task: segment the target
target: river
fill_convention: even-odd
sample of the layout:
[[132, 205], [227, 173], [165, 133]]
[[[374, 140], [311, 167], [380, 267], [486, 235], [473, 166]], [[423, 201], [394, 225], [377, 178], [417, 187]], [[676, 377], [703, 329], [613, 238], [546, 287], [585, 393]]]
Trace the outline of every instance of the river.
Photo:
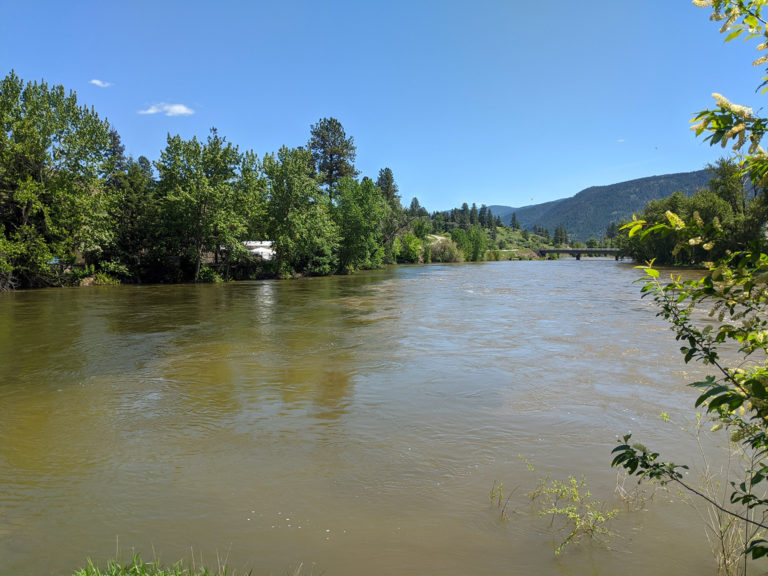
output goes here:
[[[69, 575], [90, 556], [98, 562], [139, 552], [147, 560], [202, 562], [214, 566], [225, 559], [233, 569], [280, 575], [302, 564], [304, 574], [441, 574], [715, 574], [715, 568], [697, 512], [660, 491], [645, 510], [627, 512], [615, 495], [616, 471], [609, 466], [616, 437], [631, 429], [635, 437], [673, 458], [690, 459], [695, 442], [675, 424], [660, 421], [662, 410], [679, 422], [690, 413], [696, 394], [684, 385], [695, 376], [682, 362], [672, 332], [640, 295], [637, 269], [611, 260], [553, 261], [407, 266], [352, 276], [207, 285], [99, 287], [32, 291], [0, 295], [0, 575]], [[622, 509], [606, 545], [585, 540], [555, 557], [548, 519], [538, 517], [527, 495], [548, 472], [554, 478], [585, 477], [593, 496]], [[490, 503], [489, 492], [499, 480], [511, 497], [506, 521]]]

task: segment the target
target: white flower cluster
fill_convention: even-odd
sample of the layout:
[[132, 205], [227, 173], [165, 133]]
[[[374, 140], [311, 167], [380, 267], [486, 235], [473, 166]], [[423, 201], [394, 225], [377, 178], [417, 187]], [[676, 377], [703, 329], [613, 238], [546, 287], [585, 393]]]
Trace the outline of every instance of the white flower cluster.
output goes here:
[[[747, 123], [754, 120], [754, 113], [751, 108], [734, 104], [722, 95], [717, 93], [713, 93], [713, 97], [720, 108], [730, 112], [740, 120], [724, 134], [720, 141], [722, 147], [724, 148], [731, 139], [737, 139], [733, 146], [733, 150], [740, 150], [749, 140], [750, 144], [749, 151], [750, 155], [762, 150], [759, 145], [761, 140], [761, 135], [749, 132]], [[702, 118], [700, 122], [692, 126], [691, 129], [699, 133], [705, 130], [713, 130], [709, 128], [714, 116], [709, 115]]]
[[750, 107], [742, 106], [731, 103], [727, 98], [718, 93], [713, 93], [712, 96], [720, 107], [725, 109], [731, 112], [743, 120], [748, 121], [754, 119], [754, 112]]

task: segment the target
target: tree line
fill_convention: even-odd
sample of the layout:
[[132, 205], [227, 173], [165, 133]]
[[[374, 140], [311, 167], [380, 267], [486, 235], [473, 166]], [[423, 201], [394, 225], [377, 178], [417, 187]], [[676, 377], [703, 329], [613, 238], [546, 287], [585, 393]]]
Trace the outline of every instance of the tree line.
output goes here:
[[[336, 118], [323, 118], [311, 126], [306, 146], [285, 147], [261, 157], [228, 141], [214, 127], [205, 139], [169, 135], [158, 159], [127, 157], [117, 130], [93, 109], [79, 104], [76, 93], [41, 82], [26, 82], [12, 72], [0, 81], [0, 276], [0, 290], [78, 284], [86, 276], [100, 283], [133, 282], [149, 283], [192, 282], [272, 276], [327, 275], [376, 268], [388, 263], [478, 261], [516, 241], [531, 246], [568, 243], [566, 229], [557, 229], [554, 240], [546, 230], [522, 231], [514, 241], [509, 234], [497, 235], [505, 226], [486, 205], [464, 204], [459, 208], [430, 214], [415, 197], [408, 208], [402, 207], [398, 187], [391, 168], [381, 168], [375, 181], [355, 169], [356, 145]], [[253, 258], [242, 243], [251, 240], [271, 240], [274, 256], [269, 262]]]
[[636, 219], [647, 222], [666, 222], [668, 212], [677, 216], [683, 221], [694, 224], [704, 232], [689, 239], [686, 230], [670, 228], [656, 234], [618, 235], [617, 240], [621, 251], [639, 262], [655, 262], [662, 265], [683, 266], [694, 266], [718, 260], [732, 252], [749, 248], [760, 250], [765, 240], [763, 231], [768, 215], [765, 197], [734, 158], [722, 158], [715, 163], [707, 166], [711, 176], [707, 187], [688, 197], [678, 191], [666, 198], [650, 201]]
[[[380, 169], [377, 180], [361, 178], [354, 166], [356, 147], [337, 119], [324, 117], [311, 127], [307, 146], [284, 148], [260, 157], [252, 151], [242, 151], [213, 128], [205, 140], [169, 135], [157, 161], [126, 156], [117, 130], [93, 110], [78, 103], [76, 94], [43, 82], [25, 82], [12, 72], [0, 81], [0, 268], [0, 289], [40, 287], [75, 283], [86, 273], [111, 281], [146, 282], [199, 281], [267, 275], [285, 276], [340, 273], [376, 267], [396, 259], [396, 243], [408, 225], [391, 168]], [[272, 262], [259, 262], [248, 256], [242, 241], [271, 239], [275, 253]]]

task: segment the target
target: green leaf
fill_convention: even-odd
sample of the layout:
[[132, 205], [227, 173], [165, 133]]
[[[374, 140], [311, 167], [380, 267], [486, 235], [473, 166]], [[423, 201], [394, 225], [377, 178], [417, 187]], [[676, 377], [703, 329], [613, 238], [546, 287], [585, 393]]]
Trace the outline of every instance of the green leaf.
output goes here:
[[721, 407], [727, 407], [729, 411], [733, 411], [742, 405], [745, 399], [741, 396], [731, 393], [714, 397], [709, 403], [707, 411], [712, 412]]
[[745, 552], [745, 554], [750, 554], [753, 559], [758, 559], [767, 555], [768, 553], [768, 546], [765, 545], [768, 543], [765, 539], [759, 539], [750, 543], [750, 545]]
[[[698, 397], [695, 403], [695, 407], [698, 407], [711, 398], [720, 394], [730, 391], [729, 387], [720, 385], [712, 388], [703, 394]], [[692, 386], [696, 386], [704, 383], [696, 383]]]

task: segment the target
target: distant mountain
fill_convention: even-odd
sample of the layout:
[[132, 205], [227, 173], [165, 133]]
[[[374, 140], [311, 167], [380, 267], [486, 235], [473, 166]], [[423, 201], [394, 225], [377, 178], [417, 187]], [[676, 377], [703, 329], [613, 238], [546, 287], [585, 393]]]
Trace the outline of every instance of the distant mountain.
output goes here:
[[631, 219], [633, 214], [639, 214], [650, 200], [664, 198], [679, 190], [688, 196], [705, 187], [712, 176], [707, 169], [699, 171], [647, 177], [606, 186], [594, 186], [581, 191], [574, 196], [545, 203], [516, 208], [498, 205], [489, 206], [493, 213], [501, 218], [504, 223], [509, 225], [513, 211], [522, 227], [530, 230], [537, 225], [549, 229], [552, 233], [558, 225], [564, 226], [572, 240], [585, 241], [591, 237], [601, 239], [610, 223], [617, 223], [624, 219]]

